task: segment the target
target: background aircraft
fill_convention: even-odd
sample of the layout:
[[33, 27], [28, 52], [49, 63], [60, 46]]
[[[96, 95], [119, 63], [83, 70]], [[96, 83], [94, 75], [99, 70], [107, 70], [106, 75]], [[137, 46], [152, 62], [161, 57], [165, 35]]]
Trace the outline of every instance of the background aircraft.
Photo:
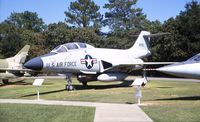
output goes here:
[[[58, 46], [54, 49], [48, 54], [34, 58], [25, 63], [24, 66], [29, 69], [41, 71], [52, 71], [57, 73], [66, 75], [67, 82], [66, 89], [71, 90], [73, 89], [71, 82], [71, 78], [72, 74], [77, 74], [77, 78], [83, 85], [87, 85], [87, 81], [97, 81], [95, 80], [104, 81], [108, 81], [124, 80], [128, 75], [132, 71], [141, 69], [145, 63], [143, 62], [142, 58], [149, 56], [151, 53], [149, 49], [149, 45], [150, 37], [165, 35], [169, 33], [152, 34], [146, 31], [142, 31], [136, 41], [134, 45], [129, 49], [121, 50], [123, 49], [116, 49], [96, 48], [88, 44], [79, 42], [63, 44]], [[150, 64], [149, 62], [146, 63]]]
[[[23, 76], [24, 76], [25, 72], [26, 71], [28, 70], [23, 69], [23, 67], [22, 63], [24, 63], [28, 54], [29, 48], [30, 50], [30, 45], [26, 45], [13, 57], [12, 57], [4, 59], [0, 59], [0, 79], [4, 82], [2, 83], [7, 84], [9, 80], [9, 79], [18, 77]], [[26, 75], [28, 75], [27, 72]]]
[[183, 77], [195, 78], [200, 79], [200, 53], [183, 62], [173, 64], [158, 68], [156, 70], [167, 74]]

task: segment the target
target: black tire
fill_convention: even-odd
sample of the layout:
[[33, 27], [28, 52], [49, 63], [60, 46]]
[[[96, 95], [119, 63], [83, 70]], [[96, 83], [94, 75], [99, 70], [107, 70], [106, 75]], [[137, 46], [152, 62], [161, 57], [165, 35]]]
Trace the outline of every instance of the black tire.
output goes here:
[[65, 89], [68, 91], [73, 91], [75, 89], [73, 88], [75, 87], [66, 85]]
[[84, 86], [88, 86], [87, 83], [88, 82], [82, 82], [83, 87]]

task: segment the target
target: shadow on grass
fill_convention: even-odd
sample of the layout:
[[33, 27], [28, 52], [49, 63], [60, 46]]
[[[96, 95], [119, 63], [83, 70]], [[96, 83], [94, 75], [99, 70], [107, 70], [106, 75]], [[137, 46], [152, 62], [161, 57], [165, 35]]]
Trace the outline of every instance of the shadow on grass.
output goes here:
[[[133, 82], [124, 82], [120, 84], [103, 85], [91, 85], [87, 86], [79, 85], [74, 85], [72, 86], [76, 89], [74, 90], [87, 90], [94, 89], [98, 90], [103, 89], [118, 88], [123, 87], [130, 87], [130, 84]], [[52, 93], [56, 93], [60, 92], [67, 91], [66, 89], [62, 89], [60, 90], [56, 90], [44, 92], [41, 92], [40, 95], [50, 94]], [[33, 94], [32, 94], [21, 96], [22, 97], [27, 97], [36, 96], [37, 94], [35, 93]]]
[[[42, 95], [54, 93], [65, 91], [67, 90], [64, 89], [60, 89], [62, 90], [57, 90], [45, 92], [41, 92], [40, 95]], [[32, 94], [21, 96], [22, 97], [27, 97], [36, 96], [38, 94], [34, 93], [36, 94]]]
[[2, 87], [10, 85], [32, 85], [32, 83], [28, 83], [23, 81], [16, 81], [14, 82], [8, 82], [8, 84], [0, 84], [0, 87]]
[[48, 85], [53, 85], [55, 83], [50, 83], [44, 82], [44, 84], [42, 84], [43, 86]]
[[88, 90], [92, 89], [99, 90], [106, 89], [115, 88], [130, 87], [132, 86], [130, 86], [132, 83], [132, 81], [127, 81], [123, 82], [119, 84], [115, 84], [105, 85], [107, 84], [103, 85], [90, 85], [86, 86], [80, 85], [73, 85], [76, 90]]
[[125, 104], [134, 104], [136, 103], [130, 102], [125, 102]]
[[172, 88], [174, 87], [157, 87], [155, 88], [165, 89]]
[[188, 96], [186, 97], [182, 97], [170, 98], [156, 99], [156, 101], [170, 100], [195, 100], [193, 101], [198, 100], [200, 100], [200, 96]]

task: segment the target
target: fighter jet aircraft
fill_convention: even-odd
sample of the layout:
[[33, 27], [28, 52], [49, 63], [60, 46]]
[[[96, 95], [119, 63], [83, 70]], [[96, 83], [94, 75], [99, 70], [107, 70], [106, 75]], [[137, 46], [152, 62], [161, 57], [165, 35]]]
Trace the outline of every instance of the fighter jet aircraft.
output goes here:
[[25, 70], [21, 67], [23, 67], [22, 63], [24, 63], [30, 47], [30, 45], [26, 45], [13, 57], [12, 57], [4, 59], [0, 59], [0, 79], [4, 82], [2, 83], [7, 84], [9, 80], [10, 79], [22, 76], [24, 76], [25, 72]]
[[121, 50], [123, 49], [116, 49], [96, 48], [88, 44], [79, 42], [69, 43], [63, 44], [58, 46], [54, 49], [48, 54], [37, 57], [30, 60], [24, 64], [24, 67], [34, 70], [43, 71], [52, 71], [57, 73], [66, 75], [67, 82], [66, 89], [70, 90], [73, 89], [71, 82], [71, 78], [72, 74], [77, 74], [77, 78], [83, 85], [87, 85], [87, 82], [99, 80], [100, 81], [108, 81], [124, 80], [128, 75], [128, 73], [134, 70], [138, 70], [142, 68], [145, 63], [143, 62], [142, 58], [149, 56], [151, 53], [149, 49], [149, 45], [150, 37], [165, 35], [169, 33], [152, 34], [146, 31], [142, 31], [138, 37], [134, 45], [129, 49]]
[[200, 79], [200, 53], [183, 62], [173, 64], [162, 67], [161, 67], [157, 69], [156, 70], [164, 73], [176, 76], [184, 77], [195, 78]]

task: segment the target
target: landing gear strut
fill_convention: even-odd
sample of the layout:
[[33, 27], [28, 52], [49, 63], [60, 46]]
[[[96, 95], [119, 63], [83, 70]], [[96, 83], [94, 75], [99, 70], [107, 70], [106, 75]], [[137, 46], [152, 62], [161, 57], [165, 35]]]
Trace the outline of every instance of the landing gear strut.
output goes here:
[[9, 84], [9, 83], [8, 79], [2, 79], [2, 82], [5, 84]]
[[145, 70], [146, 68], [146, 66], [144, 66], [143, 73], [142, 77], [144, 78], [144, 82], [142, 83], [142, 87], [144, 87], [148, 81], [147, 78], [147, 71]]
[[72, 78], [71, 80], [72, 74], [66, 74], [66, 79], [67, 83], [65, 89], [69, 91], [75, 90], [74, 89], [72, 85]]
[[82, 83], [83, 86], [87, 86], [87, 82], [85, 81], [83, 82]]

